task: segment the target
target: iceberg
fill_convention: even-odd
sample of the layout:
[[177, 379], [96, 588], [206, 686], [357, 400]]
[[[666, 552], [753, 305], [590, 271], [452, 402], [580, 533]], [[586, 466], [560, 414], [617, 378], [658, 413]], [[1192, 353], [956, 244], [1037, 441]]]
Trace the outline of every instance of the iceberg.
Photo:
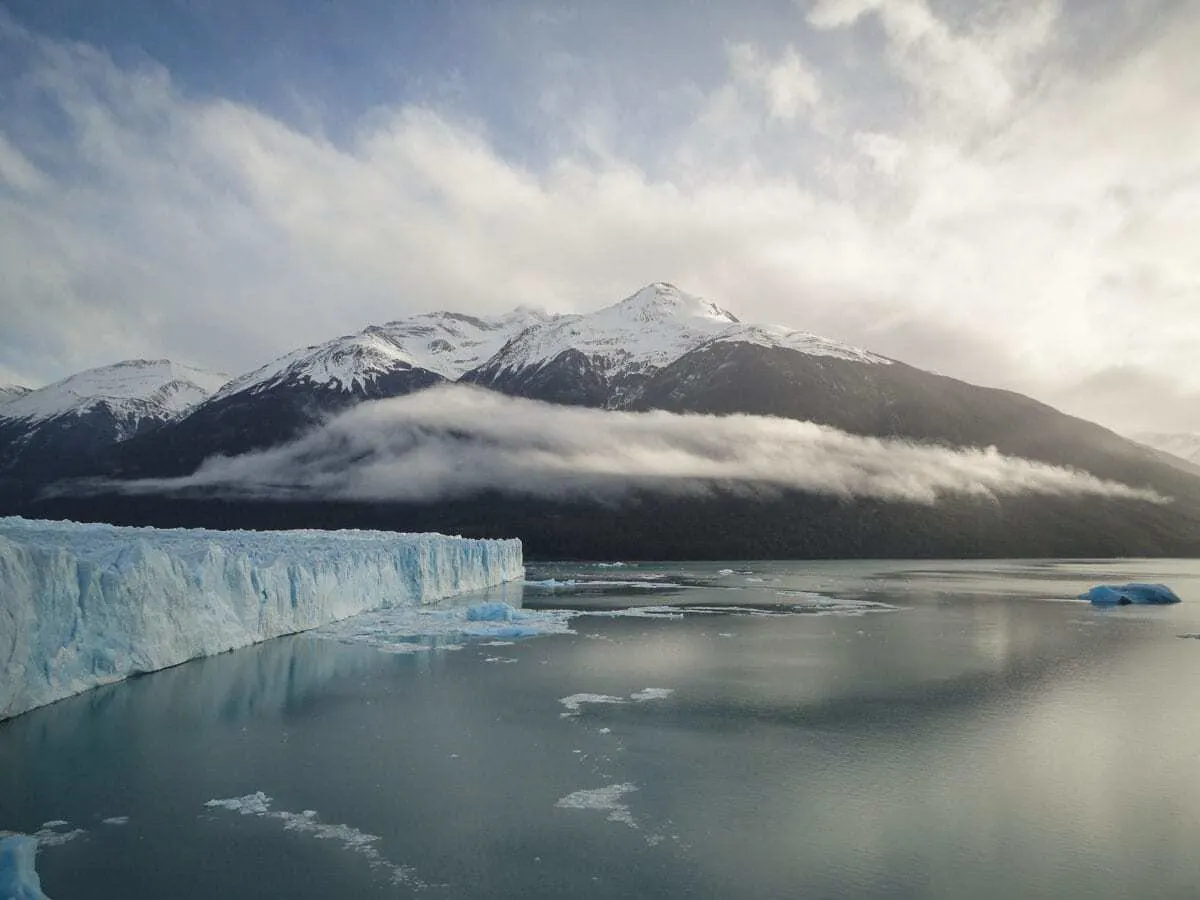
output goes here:
[[37, 840], [31, 836], [0, 831], [0, 898], [7, 900], [47, 900], [46, 895], [42, 892], [40, 880], [35, 868], [35, 857], [37, 849]]
[[1081, 595], [1078, 599], [1087, 600], [1096, 605], [1167, 604], [1180, 603], [1181, 599], [1168, 587], [1162, 584], [1132, 583], [1121, 586], [1109, 585], [1098, 585]]
[[370, 610], [428, 605], [456, 594], [474, 592], [525, 577], [520, 540], [479, 540], [433, 534], [314, 530], [269, 532], [136, 528], [0, 517], [0, 720], [103, 684], [319, 626]]

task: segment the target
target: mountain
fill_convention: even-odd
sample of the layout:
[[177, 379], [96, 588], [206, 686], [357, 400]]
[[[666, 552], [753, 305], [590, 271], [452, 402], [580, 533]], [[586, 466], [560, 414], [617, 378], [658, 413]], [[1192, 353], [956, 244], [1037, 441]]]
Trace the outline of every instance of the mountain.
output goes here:
[[396, 397], [459, 378], [497, 353], [507, 342], [529, 326], [548, 320], [549, 315], [523, 307], [503, 316], [487, 318], [437, 312], [373, 327], [320, 344], [296, 350], [232, 381], [168, 428], [137, 438], [122, 448], [111, 465], [118, 474], [163, 476], [188, 474], [212, 454], [233, 455], [284, 443], [331, 416], [363, 401]]
[[590, 314], [559, 316], [530, 326], [488, 361], [465, 376], [464, 381], [512, 395], [553, 402], [607, 408], [632, 408], [654, 375], [695, 350], [713, 343], [740, 342], [767, 347], [784, 347], [806, 355], [853, 359], [860, 362], [887, 364], [883, 358], [803, 332], [776, 326], [743, 325], [734, 315], [713, 303], [662, 282], [647, 286], [619, 303]]
[[[394, 397], [453, 380], [524, 398], [603, 409], [723, 415], [741, 413], [809, 420], [859, 435], [957, 447], [994, 447], [1003, 453], [1082, 470], [1174, 498], [1171, 504], [1078, 497], [947, 498], [932, 506], [816, 496], [793, 491], [767, 498], [716, 491], [704, 496], [668, 498], [645, 489], [625, 502], [537, 501], [507, 494], [503, 484], [465, 500], [437, 503], [270, 502], [236, 497], [82, 496], [0, 498], [3, 509], [30, 514], [163, 525], [379, 527], [401, 530], [437, 529], [475, 536], [519, 536], [531, 556], [737, 557], [1031, 555], [1193, 555], [1200, 552], [1200, 472], [1185, 463], [1016, 393], [972, 385], [806, 332], [741, 321], [720, 305], [658, 282], [594, 313], [555, 316], [524, 309], [491, 319], [438, 312], [378, 326], [292, 353], [236, 379], [180, 415], [106, 444], [104, 452], [73, 450], [76, 462], [39, 472], [40, 484], [79, 473], [130, 478], [189, 474], [213, 454], [232, 455], [289, 441], [337, 412], [369, 399]], [[46, 446], [43, 459], [66, 459], [70, 454]]]
[[227, 375], [162, 360], [132, 360], [81, 372], [38, 390], [26, 390], [0, 403], [0, 477], [38, 480], [86, 473], [95, 461], [104, 457], [111, 446], [170, 422], [209, 396], [229, 379]]
[[1131, 436], [1133, 440], [1180, 458], [1190, 463], [1200, 466], [1200, 434], [1186, 433], [1142, 433]]
[[10, 400], [20, 397], [30, 392], [30, 388], [19, 385], [0, 385], [0, 407]]

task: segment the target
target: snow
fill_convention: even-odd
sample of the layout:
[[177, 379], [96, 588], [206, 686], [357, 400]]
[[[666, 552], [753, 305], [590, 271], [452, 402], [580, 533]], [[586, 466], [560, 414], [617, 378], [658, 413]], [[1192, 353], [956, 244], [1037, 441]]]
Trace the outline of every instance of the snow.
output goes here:
[[498, 373], [519, 370], [548, 363], [566, 350], [575, 349], [594, 359], [607, 376], [641, 372], [667, 365], [701, 343], [715, 336], [738, 322], [735, 317], [711, 302], [684, 292], [670, 284], [657, 283], [648, 286], [622, 301], [593, 313], [561, 316], [528, 330], [511, 343], [487, 367]]
[[[523, 577], [521, 542], [361, 531], [222, 532], [201, 530], [137, 528], [0, 518], [0, 719], [123, 678], [319, 626], [369, 610], [393, 607], [416, 607]], [[510, 631], [519, 623], [503, 623]]]
[[258, 392], [285, 383], [303, 381], [348, 392], [361, 388], [382, 374], [414, 368], [424, 369], [450, 380], [456, 380], [492, 357], [511, 339], [531, 325], [551, 319], [550, 315], [525, 307], [521, 307], [505, 315], [493, 317], [475, 317], [443, 312], [420, 315], [379, 326], [370, 326], [358, 333], [337, 338], [322, 344], [295, 350], [227, 384], [213, 399], [221, 399], [245, 391]]
[[779, 325], [737, 325], [727, 329], [711, 340], [709, 344], [726, 343], [742, 343], [771, 348], [792, 350], [811, 356], [827, 357], [877, 365], [890, 365], [892, 361], [879, 355], [807, 332], [790, 329]]
[[486, 366], [494, 375], [545, 365], [570, 348], [591, 357], [602, 373], [609, 378], [646, 372], [666, 366], [695, 349], [718, 342], [745, 343], [795, 350], [809, 355], [833, 357], [865, 363], [888, 364], [890, 360], [844, 344], [777, 325], [747, 325], [711, 301], [689, 294], [670, 284], [661, 282], [649, 285], [617, 304], [592, 313], [556, 317], [524, 332]]
[[1180, 603], [1181, 599], [1168, 587], [1162, 584], [1130, 583], [1122, 586], [1110, 585], [1098, 585], [1081, 595], [1079, 599], [1087, 600], [1096, 605], [1155, 605]]
[[0, 898], [7, 900], [47, 900], [46, 895], [42, 892], [40, 880], [35, 868], [35, 858], [38, 844], [35, 838], [25, 835], [0, 832]]
[[53, 385], [21, 395], [21, 388], [0, 388], [0, 416], [39, 421], [72, 412], [82, 414], [104, 400], [120, 416], [179, 415], [208, 398], [221, 399], [243, 392], [257, 393], [286, 383], [301, 383], [352, 392], [389, 373], [419, 368], [453, 381], [482, 366], [494, 374], [542, 366], [570, 348], [588, 355], [607, 377], [644, 373], [667, 366], [688, 352], [712, 343], [746, 343], [868, 363], [887, 364], [890, 360], [844, 344], [777, 325], [747, 325], [715, 303], [659, 281], [610, 306], [588, 314], [552, 314], [523, 306], [503, 315], [486, 317], [438, 311], [398, 320], [293, 351], [235, 379], [163, 360], [126, 362], [73, 375]]
[[66, 415], [83, 415], [103, 403], [119, 418], [129, 417], [136, 421], [150, 417], [164, 419], [179, 415], [208, 397], [229, 379], [226, 375], [163, 360], [131, 360], [78, 373], [53, 384], [4, 401], [0, 408], [2, 417], [30, 422], [40, 422]]
[[9, 401], [29, 393], [31, 389], [21, 385], [10, 384], [6, 385], [0, 385], [0, 407]]

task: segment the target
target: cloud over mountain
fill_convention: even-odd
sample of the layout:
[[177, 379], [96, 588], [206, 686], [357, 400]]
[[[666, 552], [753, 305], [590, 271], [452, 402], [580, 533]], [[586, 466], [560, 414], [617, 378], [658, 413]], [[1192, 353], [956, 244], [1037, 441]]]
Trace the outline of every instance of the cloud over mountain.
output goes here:
[[261, 452], [209, 459], [194, 475], [182, 478], [104, 484], [105, 488], [137, 493], [205, 492], [276, 498], [305, 498], [427, 502], [491, 492], [548, 499], [617, 499], [635, 490], [694, 496], [720, 490], [749, 493], [790, 489], [844, 497], [930, 504], [949, 494], [997, 497], [1018, 495], [1101, 496], [1165, 503], [1162, 496], [1077, 471], [1002, 455], [993, 449], [959, 449], [861, 437], [806, 422], [750, 415], [716, 416], [617, 412], [549, 405], [460, 386], [447, 386], [396, 399], [361, 404], [291, 444]]

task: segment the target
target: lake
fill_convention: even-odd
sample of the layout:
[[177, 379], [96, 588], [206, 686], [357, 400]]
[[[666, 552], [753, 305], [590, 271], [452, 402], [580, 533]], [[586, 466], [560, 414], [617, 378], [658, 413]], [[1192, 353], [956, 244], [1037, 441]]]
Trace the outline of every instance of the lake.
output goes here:
[[[781, 562], [630, 565], [530, 565], [527, 583], [493, 595], [532, 610], [532, 628], [573, 633], [464, 635], [434, 616], [425, 632], [381, 615], [187, 664], [87, 693], [0, 724], [0, 827], [39, 834], [38, 870], [50, 898], [367, 897], [936, 897], [1195, 897], [1200, 891], [1200, 641], [1179, 637], [1200, 632], [1200, 561], [1106, 561], [1081, 562]], [[1101, 609], [1070, 599], [1097, 582], [1165, 581], [1185, 599], [1177, 606]]]

